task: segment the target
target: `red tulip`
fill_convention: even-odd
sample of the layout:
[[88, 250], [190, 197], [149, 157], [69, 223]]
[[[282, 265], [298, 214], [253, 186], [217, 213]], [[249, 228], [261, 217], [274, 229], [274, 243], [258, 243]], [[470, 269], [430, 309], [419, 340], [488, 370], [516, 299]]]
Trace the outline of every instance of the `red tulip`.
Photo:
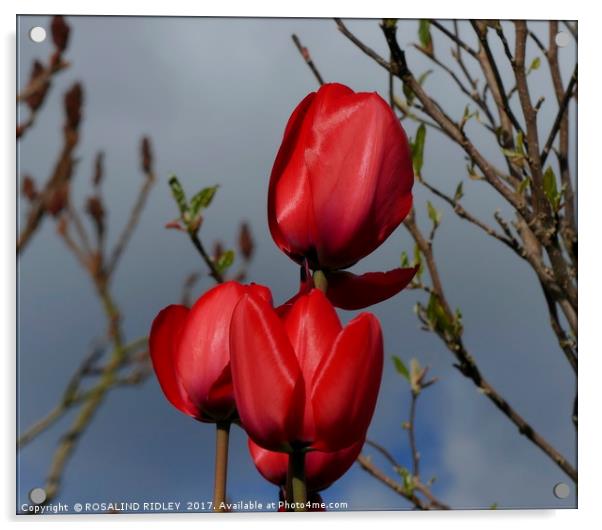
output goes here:
[[343, 328], [332, 305], [321, 291], [315, 289], [301, 296], [289, 307], [278, 312], [264, 299], [251, 292], [242, 297], [233, 314], [230, 332], [231, 358], [234, 389], [238, 410], [243, 426], [254, 442], [266, 449], [285, 452], [307, 447], [327, 451], [336, 451], [352, 445], [365, 437], [374, 409], [382, 375], [383, 345], [380, 325], [376, 317], [368, 313], [361, 314]]
[[[290, 118], [271, 174], [268, 199], [268, 215], [271, 234], [280, 249], [301, 265], [306, 259], [313, 270], [333, 271], [349, 267], [378, 248], [404, 219], [412, 207], [413, 166], [408, 141], [398, 119], [384, 100], [377, 93], [356, 93], [342, 84], [325, 84], [317, 92], [309, 94], [297, 107]], [[378, 278], [379, 292], [369, 297], [358, 296], [356, 301], [342, 300], [341, 308], [351, 305], [361, 307], [389, 298], [408, 284], [413, 275], [408, 268], [405, 273], [388, 273]], [[346, 285], [340, 291], [370, 290], [375, 278], [365, 275], [338, 279]], [[336, 295], [332, 300], [337, 305], [341, 297]]]
[[[307, 490], [314, 493], [327, 488], [346, 473], [359, 454], [364, 444], [363, 439], [350, 446], [339, 451], [329, 453], [318, 451], [310, 451], [306, 453], [305, 464], [305, 474]], [[248, 442], [249, 450], [258, 471], [268, 481], [278, 486], [285, 486], [286, 482], [289, 456], [285, 453], [270, 451], [255, 444], [249, 437]]]
[[168, 400], [181, 411], [201, 421], [210, 422], [227, 421], [236, 418], [236, 409], [231, 377], [229, 328], [233, 310], [244, 294], [251, 293], [259, 299], [271, 301], [271, 294], [267, 288], [257, 285], [244, 286], [235, 282], [227, 282], [211, 289], [201, 296], [190, 310], [180, 305], [172, 305], [162, 310], [153, 322], [149, 340], [150, 353], [154, 369], [162, 389]]

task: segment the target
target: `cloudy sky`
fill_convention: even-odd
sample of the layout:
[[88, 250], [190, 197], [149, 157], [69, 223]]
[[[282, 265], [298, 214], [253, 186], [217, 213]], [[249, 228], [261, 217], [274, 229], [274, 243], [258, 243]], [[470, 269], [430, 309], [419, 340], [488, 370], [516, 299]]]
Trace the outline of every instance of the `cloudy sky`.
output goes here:
[[[326, 81], [343, 82], [358, 91], [377, 91], [386, 98], [386, 74], [340, 34], [332, 20], [69, 17], [73, 29], [67, 57], [72, 66], [58, 76], [36, 125], [19, 145], [19, 170], [41, 181], [47, 177], [61, 143], [62, 94], [77, 79], [85, 89], [84, 119], [74, 184], [74, 202], [81, 206], [90, 192], [90, 178], [95, 152], [105, 150], [109, 243], [114, 242], [140, 186], [138, 146], [143, 133], [153, 140], [158, 180], [136, 234], [114, 280], [114, 292], [120, 306], [128, 340], [145, 335], [159, 309], [179, 300], [183, 279], [192, 271], [205, 269], [185, 237], [162, 226], [177, 215], [166, 184], [169, 172], [177, 173], [187, 191], [218, 183], [221, 187], [203, 225], [202, 236], [209, 244], [217, 238], [234, 245], [239, 221], [249, 220], [257, 243], [257, 254], [249, 272], [251, 280], [271, 285], [276, 302], [286, 299], [295, 288], [298, 270], [272, 243], [266, 223], [266, 197], [269, 173], [290, 111], [317, 84], [290, 39], [294, 31], [309, 48]], [[450, 302], [464, 313], [465, 341], [487, 378], [554, 446], [575, 462], [575, 436], [570, 419], [575, 382], [548, 326], [544, 302], [531, 269], [434, 200], [445, 218], [436, 240], [436, 255]], [[576, 503], [574, 493], [562, 501], [553, 496], [553, 486], [567, 478], [452, 367], [452, 356], [435, 337], [420, 330], [412, 309], [420, 294], [408, 291], [373, 308], [384, 328], [386, 356], [417, 357], [441, 380], [421, 397], [416, 428], [424, 480], [436, 475], [433, 492], [455, 508], [571, 507]], [[154, 377], [140, 387], [113, 391], [69, 462], [60, 497], [63, 502], [210, 500], [214, 428], [191, 421], [167, 404]], [[83, 356], [105, 329], [103, 315], [88, 279], [55, 235], [53, 224], [47, 221], [19, 260], [19, 422], [22, 430], [51, 408]], [[423, 175], [450, 193], [464, 179], [465, 204], [486, 220], [505, 205], [483, 183], [467, 180], [462, 152], [435, 133], [428, 133]], [[402, 463], [410, 465], [407, 437], [400, 424], [408, 418], [409, 394], [407, 386], [388, 363], [370, 436], [391, 450]], [[351, 509], [408, 509], [410, 505], [356, 467], [323, 494], [326, 501], [347, 501]], [[58, 437], [74, 418], [68, 416], [18, 454], [18, 505], [27, 501], [27, 491], [43, 484]], [[229, 496], [234, 500], [274, 500], [277, 491], [256, 473], [246, 449], [244, 432], [234, 428], [231, 453]], [[49, 26], [49, 17], [19, 17], [17, 34], [19, 87], [26, 82], [33, 57], [47, 58], [51, 45], [30, 42], [27, 31], [35, 25]], [[411, 238], [400, 227], [378, 251], [355, 266], [356, 271], [385, 270], [398, 266], [401, 250], [412, 251]], [[545, 66], [531, 74], [534, 97], [544, 95], [539, 124], [547, 131], [557, 111]], [[465, 104], [443, 73], [435, 72], [425, 86], [443, 102], [451, 116], [461, 117]], [[376, 20], [354, 20], [348, 26], [384, 57], [388, 53]], [[399, 40], [404, 47], [416, 40], [417, 22], [404, 20], [399, 26]], [[576, 57], [573, 43], [559, 52], [564, 79], [568, 79]], [[476, 123], [468, 130], [490, 158], [500, 157]], [[407, 56], [414, 71], [423, 72], [432, 66], [412, 49]], [[417, 186], [415, 203], [423, 222], [427, 194]], [[449, 58], [449, 43], [436, 37], [435, 50]], [[547, 24], [536, 21], [533, 30], [547, 39]], [[206, 276], [198, 287], [197, 294], [212, 283]], [[411, 137], [416, 127], [409, 122], [405, 127]], [[530, 46], [528, 58], [535, 58], [538, 51]]]

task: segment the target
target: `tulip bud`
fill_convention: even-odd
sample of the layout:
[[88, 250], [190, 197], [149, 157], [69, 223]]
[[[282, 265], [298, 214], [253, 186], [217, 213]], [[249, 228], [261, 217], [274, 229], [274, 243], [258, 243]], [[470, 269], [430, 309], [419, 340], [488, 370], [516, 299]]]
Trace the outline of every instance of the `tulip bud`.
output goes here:
[[46, 199], [45, 206], [46, 211], [51, 215], [56, 217], [67, 205], [69, 198], [69, 182], [63, 182], [55, 185]]
[[143, 172], [148, 175], [152, 175], [153, 157], [151, 143], [149, 137], [143, 137], [141, 144], [141, 163]]
[[307, 257], [313, 269], [338, 269], [348, 267], [369, 254], [382, 244], [409, 212], [412, 204], [413, 168], [408, 140], [397, 118], [384, 100], [377, 93], [356, 93], [341, 84], [325, 84], [318, 92], [308, 95], [293, 112], [285, 131], [283, 141], [274, 164], [270, 180], [268, 204], [270, 231], [277, 245], [293, 259], [300, 263]]
[[68, 42], [70, 30], [70, 26], [66, 23], [64, 17], [58, 15], [53, 17], [51, 25], [51, 31], [53, 42], [58, 52], [62, 52], [66, 49]]
[[64, 105], [66, 116], [66, 126], [70, 129], [77, 130], [81, 119], [81, 114], [83, 99], [83, 90], [80, 83], [75, 83], [66, 93], [64, 99]]
[[34, 201], [39, 195], [36, 184], [32, 177], [28, 175], [23, 177], [21, 191], [23, 195], [30, 201]]
[[[49, 86], [49, 82], [45, 80], [38, 89], [30, 93], [26, 98], [26, 102], [28, 106], [32, 111], [36, 111], [40, 106], [44, 100]], [[34, 60], [30, 77], [29, 84], [32, 85], [37, 82], [39, 78], [45, 74], [45, 68], [38, 60]]]
[[[325, 84], [315, 93], [309, 94], [297, 107], [290, 118], [271, 173], [268, 198], [268, 216], [271, 235], [280, 249], [301, 265], [307, 260], [311, 269], [324, 271], [328, 280], [331, 272], [349, 267], [378, 248], [410, 212], [412, 205], [413, 168], [409, 143], [398, 119], [385, 101], [377, 93], [356, 93], [341, 84]], [[346, 300], [343, 306], [365, 307], [394, 295], [407, 285], [395, 274], [379, 279], [388, 281], [388, 289], [381, 282], [380, 296]], [[354, 295], [353, 290], [344, 286], [348, 299]]]
[[236, 407], [233, 394], [230, 361], [230, 320], [235, 306], [245, 294], [252, 293], [259, 299], [271, 301], [271, 294], [267, 288], [257, 285], [244, 286], [235, 282], [226, 282], [211, 289], [199, 298], [190, 310], [180, 305], [169, 306], [160, 312], [153, 323], [149, 339], [150, 353], [156, 375], [167, 399], [179, 410], [204, 422], [232, 421], [236, 416]]
[[92, 182], [94, 187], [99, 187], [102, 182], [104, 175], [104, 153], [101, 151], [97, 153], [94, 164], [94, 168]]
[[313, 289], [283, 310], [275, 310], [269, 303], [252, 293], [243, 297], [234, 310], [230, 331], [231, 359], [234, 391], [241, 421], [249, 437], [258, 445], [268, 450], [289, 452], [293, 449], [308, 448], [331, 452], [346, 448], [365, 438], [374, 409], [382, 375], [383, 355], [382, 335], [378, 320], [372, 314], [362, 313], [343, 328], [332, 305], [321, 291]]
[[240, 226], [239, 239], [239, 249], [245, 261], [249, 261], [254, 253], [254, 243], [250, 228], [248, 222], [242, 222]]
[[104, 235], [105, 227], [105, 210], [101, 198], [98, 196], [93, 196], [88, 198], [86, 205], [86, 211], [92, 220], [94, 224], [98, 237], [100, 238]]

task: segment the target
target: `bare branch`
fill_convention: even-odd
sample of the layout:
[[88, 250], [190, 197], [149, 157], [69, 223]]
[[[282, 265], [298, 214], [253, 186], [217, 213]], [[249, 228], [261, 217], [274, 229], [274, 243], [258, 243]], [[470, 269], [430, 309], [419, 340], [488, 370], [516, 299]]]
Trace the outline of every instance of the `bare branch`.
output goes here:
[[[455, 366], [462, 374], [473, 382], [490, 401], [511, 421], [518, 427], [520, 433], [527, 438], [538, 447], [560, 467], [573, 481], [577, 482], [577, 472], [563, 456], [526, 421], [494, 388], [482, 375], [474, 359], [467, 351], [460, 336], [450, 336], [440, 331], [436, 332], [454, 355], [458, 362]], [[437, 267], [434, 258], [432, 250], [416, 224], [413, 213], [404, 222], [425, 258], [426, 263], [433, 285], [433, 289], [449, 321], [454, 321], [454, 315], [445, 296]]]
[[455, 213], [461, 218], [466, 220], [476, 226], [489, 235], [503, 243], [514, 251], [522, 258], [522, 250], [516, 239], [507, 237], [501, 234], [468, 212], [460, 203], [452, 197], [446, 194], [427, 182], [423, 177], [420, 182], [435, 195], [439, 197], [450, 205]]
[[308, 49], [302, 45], [299, 39], [295, 33], [291, 37], [299, 52], [310, 69], [314, 75], [320, 86], [324, 84], [323, 79], [319, 71], [315, 65], [312, 59]]
[[138, 197], [130, 214], [130, 217], [124, 228], [112, 253], [107, 265], [107, 275], [111, 276], [115, 269], [119, 260], [139, 222], [140, 218], [150, 192], [155, 181], [155, 175], [152, 160], [152, 154], [150, 146], [150, 140], [146, 137], [142, 139], [141, 158], [142, 162], [141, 164], [145, 177], [140, 190]]
[[540, 156], [542, 165], [544, 165], [547, 159], [547, 157], [551, 149], [557, 134], [560, 129], [571, 98], [577, 81], [577, 65], [576, 65], [566, 90], [559, 103], [559, 108], [557, 114], [545, 145]]

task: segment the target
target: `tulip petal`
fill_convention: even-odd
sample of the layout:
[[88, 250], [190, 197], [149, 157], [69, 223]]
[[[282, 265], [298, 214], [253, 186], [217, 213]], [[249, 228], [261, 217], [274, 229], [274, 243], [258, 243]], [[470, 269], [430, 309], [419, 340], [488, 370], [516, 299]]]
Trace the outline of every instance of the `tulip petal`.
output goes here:
[[306, 455], [306, 477], [308, 490], [315, 492], [324, 490], [345, 474], [354, 463], [366, 440], [363, 439], [350, 446], [341, 450], [333, 452], [309, 451]]
[[288, 442], [296, 440], [304, 404], [304, 385], [300, 367], [283, 325], [271, 305], [261, 298], [248, 293], [239, 302], [233, 314], [230, 331], [231, 360], [234, 388], [240, 419], [248, 435], [260, 446], [273, 450], [283, 450], [290, 449]]
[[384, 272], [374, 272], [358, 275], [345, 271], [335, 271], [327, 273], [328, 284], [327, 295], [329, 300], [337, 307], [347, 310], [361, 309], [381, 302], [397, 294], [410, 283], [417, 271], [417, 267], [410, 268], [399, 268]]
[[149, 339], [149, 349], [153, 367], [163, 392], [172, 405], [184, 413], [197, 418], [200, 414], [182, 386], [176, 374], [175, 361], [175, 353], [179, 337], [189, 312], [187, 307], [180, 305], [170, 305], [161, 311], [153, 321]]
[[247, 288], [236, 282], [226, 282], [207, 291], [192, 307], [182, 332], [176, 354], [176, 371], [183, 385], [191, 399], [209, 421], [226, 420], [235, 413], [235, 403], [231, 386], [229, 329], [232, 312]]
[[250, 438], [248, 438], [248, 445], [249, 451], [257, 469], [262, 476], [268, 481], [277, 486], [284, 486], [286, 483], [289, 455], [286, 453], [267, 450], [258, 445]]
[[306, 175], [306, 171], [303, 159], [303, 152], [296, 148], [303, 143], [303, 136], [306, 132], [307, 126], [303, 125], [308, 111], [317, 93], [310, 93], [295, 109], [287, 124], [281, 146], [279, 150], [271, 173], [268, 197], [268, 217], [270, 231], [274, 240], [279, 247], [292, 258], [300, 263], [305, 255], [312, 252], [316, 235], [315, 222], [312, 204], [310, 183]]
[[[340, 451], [332, 452], [310, 451], [305, 454], [305, 475], [308, 492], [314, 493], [325, 489], [345, 474], [352, 465], [359, 454], [364, 444], [363, 439], [351, 446]], [[285, 486], [287, 477], [289, 455], [285, 453], [270, 451], [257, 445], [249, 437], [248, 446], [252, 458], [259, 473], [268, 481], [277, 486]]]
[[380, 325], [374, 314], [363, 313], [351, 321], [339, 334], [330, 354], [323, 359], [316, 371], [312, 387], [311, 398], [317, 435], [314, 447], [319, 450], [336, 451], [349, 446], [364, 438], [373, 414], [376, 403], [382, 375], [383, 361], [383, 343]]
[[[304, 381], [310, 383], [313, 379], [315, 370], [324, 356], [328, 355], [342, 327], [334, 308], [323, 293], [317, 289], [312, 289], [309, 293], [298, 298], [284, 318], [284, 326], [302, 372]], [[306, 399], [304, 415], [302, 419], [303, 428], [300, 434], [300, 441], [311, 442], [314, 437], [314, 426], [311, 402]]]

